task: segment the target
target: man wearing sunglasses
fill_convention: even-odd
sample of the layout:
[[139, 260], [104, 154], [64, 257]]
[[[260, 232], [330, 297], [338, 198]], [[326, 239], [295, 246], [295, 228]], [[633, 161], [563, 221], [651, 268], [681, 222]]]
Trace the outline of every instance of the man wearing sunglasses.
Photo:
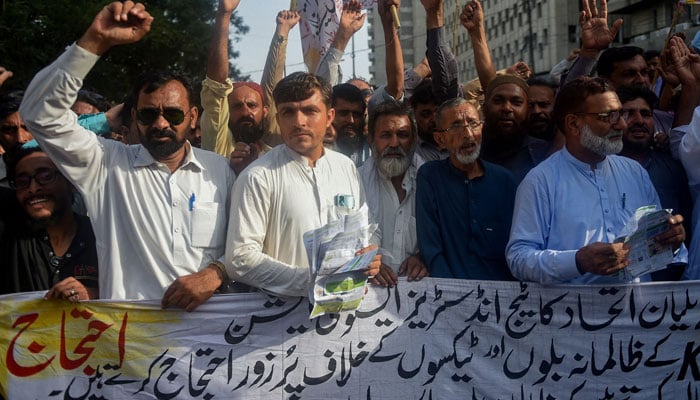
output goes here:
[[504, 255], [510, 227], [516, 185], [513, 175], [503, 167], [480, 159], [483, 124], [475, 107], [462, 98], [457, 98], [441, 104], [436, 111], [436, 139], [450, 154], [449, 159], [427, 162], [418, 171], [416, 182], [416, 221], [419, 250], [432, 277], [486, 280], [512, 280]]
[[94, 234], [88, 218], [72, 212], [73, 186], [60, 174], [55, 165], [33, 140], [18, 148], [8, 160], [7, 166], [9, 179], [13, 190], [0, 188], [0, 262], [3, 278], [0, 282], [0, 294], [47, 290], [46, 298], [66, 299], [73, 302], [98, 298], [98, 268]]
[[[622, 136], [627, 127], [624, 110], [615, 92], [608, 82], [601, 78], [581, 77], [563, 86], [555, 101], [554, 114], [559, 128], [566, 136], [566, 146], [530, 171], [518, 188], [510, 240], [506, 251], [509, 266], [515, 277], [522, 280], [543, 283], [613, 284], [626, 282], [625, 276], [617, 273], [629, 264], [630, 249], [622, 243], [615, 243], [615, 239], [622, 234], [625, 226], [639, 207], [653, 205], [660, 208], [659, 199], [647, 173], [640, 164], [627, 158], [614, 155], [623, 149]], [[669, 228], [654, 238], [662, 246], [671, 246], [677, 253], [677, 261], [683, 256], [685, 234], [682, 215], [669, 216]]]
[[149, 31], [153, 19], [141, 3], [112, 2], [100, 11], [84, 35], [51, 65], [39, 73], [30, 85], [20, 110], [40, 144], [59, 169], [83, 195], [96, 234], [101, 271], [99, 281], [100, 299], [161, 299], [162, 307], [175, 306], [191, 311], [208, 299], [227, 280], [223, 266], [219, 261], [224, 251], [228, 204], [233, 175], [225, 158], [193, 147], [185, 140], [199, 116], [193, 103], [191, 87], [185, 78], [171, 73], [145, 74], [137, 81], [133, 92], [135, 103], [131, 110], [141, 144], [129, 146], [96, 136], [78, 125], [74, 114], [70, 109], [84, 78], [102, 54], [114, 46], [138, 41]]

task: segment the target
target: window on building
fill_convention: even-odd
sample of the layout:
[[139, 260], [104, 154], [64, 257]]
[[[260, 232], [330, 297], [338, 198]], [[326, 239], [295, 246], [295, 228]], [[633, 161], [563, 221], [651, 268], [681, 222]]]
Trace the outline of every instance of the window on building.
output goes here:
[[542, 18], [542, 7], [541, 3], [538, 2], [536, 6], [536, 10], [537, 18]]

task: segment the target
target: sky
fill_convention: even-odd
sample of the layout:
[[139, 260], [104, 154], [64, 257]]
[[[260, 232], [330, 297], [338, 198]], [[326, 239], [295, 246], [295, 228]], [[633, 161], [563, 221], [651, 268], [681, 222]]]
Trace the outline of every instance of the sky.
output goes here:
[[[233, 43], [234, 48], [239, 51], [240, 55], [234, 62], [244, 74], [250, 75], [252, 81], [260, 82], [270, 42], [276, 26], [276, 16], [279, 10], [288, 8], [291, 0], [242, 0], [236, 11], [250, 28], [249, 32], [243, 36], [241, 41]], [[355, 36], [355, 67], [356, 75], [369, 78], [369, 71], [367, 21], [364, 26]], [[289, 34], [286, 64], [286, 73], [306, 70], [303, 60], [298, 24]], [[351, 44], [347, 46], [345, 56], [341, 65], [344, 81], [352, 76]]]

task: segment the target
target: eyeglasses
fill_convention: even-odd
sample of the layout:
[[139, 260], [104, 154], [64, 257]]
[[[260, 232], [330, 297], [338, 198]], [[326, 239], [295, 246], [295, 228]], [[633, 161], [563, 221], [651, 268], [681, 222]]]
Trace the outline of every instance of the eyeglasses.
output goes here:
[[631, 108], [627, 108], [629, 109], [624, 109], [622, 110], [624, 121], [628, 121], [631, 116], [636, 113], [640, 113], [638, 114], [643, 118], [653, 118], [653, 113], [651, 110], [647, 109]]
[[614, 111], [601, 112], [597, 113], [587, 112], [577, 112], [573, 114], [578, 115], [590, 115], [595, 116], [599, 120], [606, 123], [613, 124], [618, 123], [621, 118], [627, 120], [629, 116], [629, 110], [612, 110]]
[[477, 120], [468, 120], [466, 124], [455, 124], [448, 128], [439, 130], [437, 129], [434, 131], [439, 132], [446, 132], [454, 134], [460, 134], [468, 130], [475, 131], [483, 125], [483, 121]]
[[35, 180], [39, 185], [43, 186], [52, 183], [60, 173], [57, 169], [40, 168], [32, 175], [25, 174], [17, 175], [14, 179], [10, 181], [11, 186], [17, 190], [23, 190], [29, 188], [32, 180]]
[[161, 114], [171, 125], [180, 125], [184, 120], [186, 113], [178, 108], [166, 108], [162, 109], [154, 108], [143, 108], [136, 111], [136, 118], [139, 123], [143, 125], [152, 125], [158, 118]]

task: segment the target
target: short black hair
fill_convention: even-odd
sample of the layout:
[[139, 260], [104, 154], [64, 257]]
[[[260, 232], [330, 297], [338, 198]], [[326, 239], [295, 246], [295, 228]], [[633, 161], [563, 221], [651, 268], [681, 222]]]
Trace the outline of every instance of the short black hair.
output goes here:
[[417, 129], [414, 115], [412, 109], [408, 107], [404, 104], [392, 99], [391, 100], [387, 100], [374, 107], [370, 113], [368, 119], [368, 134], [370, 138], [374, 136], [374, 131], [376, 124], [378, 118], [385, 115], [400, 116], [406, 116], [409, 120], [412, 134], [416, 135]]
[[543, 86], [547, 87], [551, 89], [556, 93], [559, 87], [550, 76], [549, 78], [545, 77], [535, 76], [530, 78], [526, 81], [529, 87], [534, 86]]
[[566, 132], [565, 127], [565, 119], [567, 115], [582, 111], [582, 107], [589, 96], [595, 95], [607, 92], [614, 92], [612, 86], [604, 79], [600, 77], [592, 77], [582, 76], [562, 86], [557, 95], [553, 110], [553, 115], [558, 127], [562, 132]]
[[24, 95], [24, 90], [15, 90], [7, 92], [0, 94], [0, 120], [4, 120], [6, 118], [10, 115], [18, 111]]
[[290, 74], [278, 82], [273, 91], [273, 98], [277, 106], [282, 103], [302, 101], [310, 98], [317, 89], [320, 93], [323, 101], [327, 108], [331, 108], [331, 88], [329, 84], [325, 79], [309, 73], [300, 71]]
[[154, 72], [147, 72], [142, 74], [137, 77], [132, 90], [132, 95], [135, 107], [138, 102], [139, 95], [142, 91], [147, 94], [152, 93], [169, 82], [174, 81], [180, 82], [186, 90], [189, 103], [189, 107], [195, 104], [192, 84], [190, 79], [186, 75], [175, 72], [165, 71], [158, 71]]
[[16, 167], [20, 160], [31, 154], [44, 151], [38, 146], [30, 146], [24, 147], [19, 145], [14, 151], [3, 153], [3, 159], [5, 163], [6, 169], [6, 175], [9, 181], [13, 182], [16, 175]]
[[81, 101], [91, 105], [98, 109], [101, 112], [105, 112], [111, 108], [110, 102], [103, 96], [96, 92], [91, 91], [83, 89], [79, 90], [77, 95], [76, 102]]
[[362, 111], [364, 112], [366, 108], [365, 100], [361, 90], [355, 86], [351, 84], [347, 83], [342, 83], [334, 86], [332, 90], [332, 105], [335, 106], [337, 100], [340, 99], [354, 104], [358, 104], [362, 106]]
[[634, 46], [623, 46], [621, 47], [616, 47], [605, 49], [599, 58], [596, 69], [598, 76], [606, 78], [610, 77], [613, 71], [613, 64], [619, 62], [630, 60], [638, 56], [644, 56], [644, 51], [642, 48]]
[[646, 62], [656, 57], [660, 57], [660, 52], [657, 50], [648, 50], [644, 52], [643, 56]]
[[658, 98], [653, 91], [643, 86], [636, 85], [628, 86], [622, 86], [616, 89], [616, 92], [619, 98], [621, 103], [623, 103], [634, 100], [640, 98], [644, 100], [651, 109], [655, 108], [658, 101]]
[[433, 91], [431, 78], [425, 78], [416, 86], [410, 99], [410, 104], [412, 108], [416, 108], [420, 104], [433, 104], [437, 105], [437, 99]]

